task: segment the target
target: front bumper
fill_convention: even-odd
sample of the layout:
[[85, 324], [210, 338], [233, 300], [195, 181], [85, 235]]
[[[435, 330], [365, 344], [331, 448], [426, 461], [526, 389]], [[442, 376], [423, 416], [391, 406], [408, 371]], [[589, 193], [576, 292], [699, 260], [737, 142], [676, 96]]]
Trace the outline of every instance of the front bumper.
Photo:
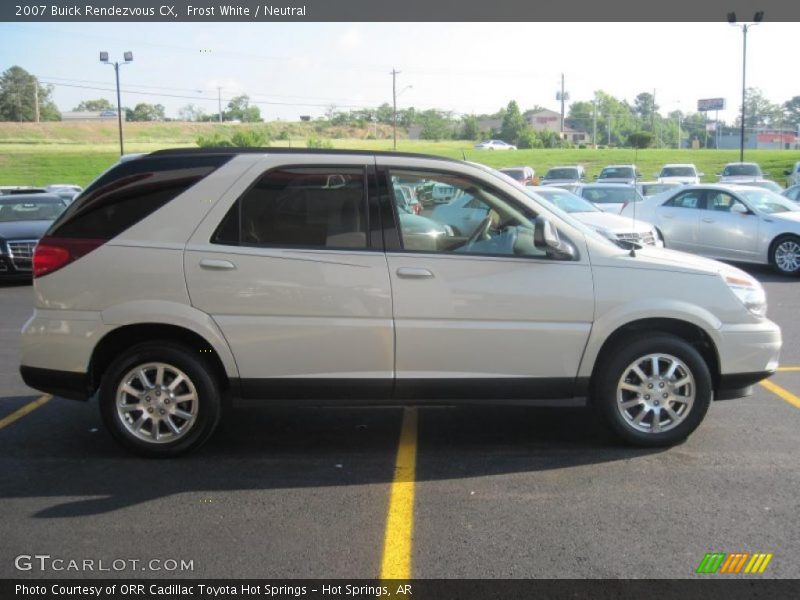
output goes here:
[[4, 254], [0, 254], [0, 280], [7, 279], [32, 279], [32, 273], [30, 265], [30, 261], [20, 260], [16, 261]]
[[720, 376], [715, 389], [715, 399], [720, 400], [744, 397], [752, 394], [752, 386], [773, 374], [778, 368], [780, 351], [782, 346], [781, 329], [774, 323], [766, 319], [756, 324], [723, 326], [718, 332], [719, 338], [717, 345], [719, 350], [720, 368]]

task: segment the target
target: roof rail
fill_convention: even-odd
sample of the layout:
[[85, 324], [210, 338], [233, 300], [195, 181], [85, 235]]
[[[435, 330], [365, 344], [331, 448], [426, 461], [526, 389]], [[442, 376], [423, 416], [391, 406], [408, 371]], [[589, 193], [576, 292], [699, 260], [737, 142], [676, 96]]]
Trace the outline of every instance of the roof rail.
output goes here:
[[154, 151], [147, 155], [152, 157], [159, 156], [193, 155], [204, 154], [226, 155], [249, 154], [320, 154], [363, 155], [390, 156], [432, 159], [453, 162], [463, 162], [458, 159], [428, 154], [388, 151], [341, 149], [300, 148], [278, 147], [206, 147], [200, 148], [189, 147], [185, 148], [173, 148]]

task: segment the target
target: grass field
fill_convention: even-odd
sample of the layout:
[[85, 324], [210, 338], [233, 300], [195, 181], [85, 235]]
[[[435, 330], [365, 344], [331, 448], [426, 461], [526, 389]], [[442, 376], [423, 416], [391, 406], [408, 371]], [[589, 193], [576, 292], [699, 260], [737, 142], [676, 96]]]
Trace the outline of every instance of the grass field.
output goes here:
[[[39, 185], [58, 182], [85, 185], [118, 159], [117, 129], [112, 123], [56, 123], [36, 124], [0, 123], [0, 185], [30, 184]], [[646, 179], [652, 179], [664, 163], [695, 163], [705, 174], [704, 181], [716, 181], [715, 175], [725, 163], [738, 160], [738, 151], [734, 150], [614, 149], [586, 149], [495, 151], [478, 151], [467, 141], [430, 141], [399, 139], [397, 150], [467, 159], [496, 167], [530, 165], [541, 175], [552, 165], [578, 163], [584, 165], [590, 178], [607, 164], [636, 163]], [[197, 135], [215, 130], [229, 130], [243, 126], [182, 123], [130, 123], [125, 125], [126, 152], [147, 152], [162, 148], [182, 146], [194, 146]], [[760, 163], [767, 177], [785, 185], [784, 170], [800, 159], [800, 151], [760, 151], [746, 151], [745, 159]], [[314, 135], [314, 123], [284, 124], [270, 124], [271, 128], [285, 126], [292, 137], [287, 141], [273, 142], [272, 146], [306, 147], [307, 136]], [[391, 139], [365, 139], [354, 137], [330, 140], [335, 148], [374, 150], [392, 150]], [[341, 131], [343, 135], [360, 135], [360, 131]]]

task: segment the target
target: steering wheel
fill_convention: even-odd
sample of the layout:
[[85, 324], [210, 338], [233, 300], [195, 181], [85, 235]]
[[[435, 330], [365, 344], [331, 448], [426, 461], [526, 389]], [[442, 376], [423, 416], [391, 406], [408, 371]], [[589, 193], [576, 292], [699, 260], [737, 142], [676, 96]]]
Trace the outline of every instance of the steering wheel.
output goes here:
[[485, 236], [488, 232], [492, 224], [492, 216], [488, 216], [482, 220], [478, 226], [475, 230], [466, 241], [464, 245], [466, 247], [468, 247], [476, 242]]

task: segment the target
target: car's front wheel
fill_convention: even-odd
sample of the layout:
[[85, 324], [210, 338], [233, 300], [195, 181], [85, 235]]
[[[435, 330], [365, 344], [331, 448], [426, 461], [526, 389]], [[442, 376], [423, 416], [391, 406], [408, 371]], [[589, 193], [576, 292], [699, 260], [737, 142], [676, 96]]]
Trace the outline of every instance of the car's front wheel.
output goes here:
[[100, 409], [105, 424], [115, 439], [128, 449], [139, 454], [152, 457], [175, 456], [198, 447], [206, 441], [218, 424], [222, 412], [219, 385], [205, 361], [196, 355], [187, 347], [169, 342], [153, 342], [135, 345], [115, 360], [103, 376], [99, 394]]
[[631, 338], [609, 351], [610, 357], [600, 366], [594, 391], [593, 402], [613, 431], [626, 442], [645, 447], [668, 446], [683, 440], [697, 428], [707, 412], [712, 397], [712, 380], [707, 364], [697, 350], [682, 339], [665, 333]]
[[784, 235], [775, 240], [771, 246], [769, 259], [772, 266], [777, 272], [786, 275], [794, 275], [800, 273], [800, 237], [792, 235]]

